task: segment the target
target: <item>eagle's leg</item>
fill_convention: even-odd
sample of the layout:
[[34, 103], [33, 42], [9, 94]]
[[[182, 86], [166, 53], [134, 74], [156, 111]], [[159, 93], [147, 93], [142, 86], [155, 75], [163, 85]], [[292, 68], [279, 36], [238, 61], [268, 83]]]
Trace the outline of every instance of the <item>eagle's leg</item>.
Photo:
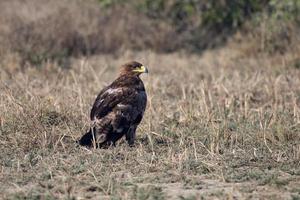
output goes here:
[[136, 133], [136, 130], [137, 126], [131, 126], [127, 132], [126, 133], [126, 139], [129, 145], [129, 146], [133, 146], [134, 144], [135, 137]]
[[111, 132], [113, 133], [109, 133], [107, 136], [105, 141], [101, 143], [100, 143], [99, 147], [102, 148], [108, 148], [110, 146], [115, 146], [117, 141], [121, 138], [122, 138], [124, 134], [123, 132], [117, 133], [119, 132]]

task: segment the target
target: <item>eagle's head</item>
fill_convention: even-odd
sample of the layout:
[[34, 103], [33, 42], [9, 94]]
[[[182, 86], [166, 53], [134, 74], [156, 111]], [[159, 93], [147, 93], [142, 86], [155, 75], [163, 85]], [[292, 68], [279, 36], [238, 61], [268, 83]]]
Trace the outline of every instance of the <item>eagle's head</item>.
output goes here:
[[145, 66], [140, 63], [135, 61], [130, 61], [132, 62], [129, 62], [121, 66], [121, 75], [134, 75], [138, 76], [143, 73], [148, 73], [148, 70]]

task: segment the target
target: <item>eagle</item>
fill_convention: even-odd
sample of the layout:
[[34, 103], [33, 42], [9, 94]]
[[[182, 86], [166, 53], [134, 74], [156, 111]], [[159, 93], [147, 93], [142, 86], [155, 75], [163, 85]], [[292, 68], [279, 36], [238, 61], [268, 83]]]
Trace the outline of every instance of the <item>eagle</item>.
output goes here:
[[101, 90], [94, 103], [90, 113], [90, 118], [92, 122], [92, 125], [87, 133], [83, 135], [79, 141], [79, 144], [83, 146], [90, 147], [104, 148], [113, 145], [115, 146], [116, 142], [125, 135], [128, 145], [133, 147], [136, 134], [136, 130], [142, 119], [144, 114], [147, 102], [147, 96], [143, 82], [139, 76], [143, 73], [148, 73], [148, 69], [141, 63], [134, 61], [121, 65], [119, 77], [106, 87]]

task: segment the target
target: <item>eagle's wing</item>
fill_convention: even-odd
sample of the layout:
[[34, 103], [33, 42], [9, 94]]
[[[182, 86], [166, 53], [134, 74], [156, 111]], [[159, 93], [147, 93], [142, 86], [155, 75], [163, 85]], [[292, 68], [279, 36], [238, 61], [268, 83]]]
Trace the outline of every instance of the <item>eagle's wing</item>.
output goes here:
[[98, 119], [100, 119], [107, 115], [110, 112], [120, 103], [130, 96], [131, 96], [131, 94], [135, 92], [133, 89], [125, 87], [115, 88], [108, 87], [104, 89], [103, 89], [97, 97], [93, 106], [91, 112], [90, 116], [91, 120]]
[[126, 99], [124, 99], [119, 103], [116, 106], [113, 110], [114, 115], [115, 117], [113, 120], [113, 126], [116, 127], [128, 127], [134, 125], [138, 125], [140, 122], [143, 116], [145, 110], [147, 98], [145, 92], [143, 91], [137, 92], [139, 91], [133, 90], [135, 91], [131, 93], [126, 96]]

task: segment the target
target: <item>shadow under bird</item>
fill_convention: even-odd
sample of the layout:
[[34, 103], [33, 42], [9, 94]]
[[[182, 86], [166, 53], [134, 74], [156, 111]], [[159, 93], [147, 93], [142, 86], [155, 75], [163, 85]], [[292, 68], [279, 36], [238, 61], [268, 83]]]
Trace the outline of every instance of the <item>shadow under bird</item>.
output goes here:
[[139, 76], [143, 73], [148, 73], [147, 68], [140, 63], [135, 61], [132, 61], [121, 66], [119, 77], [108, 86], [101, 90], [95, 101], [90, 114], [92, 125], [89, 131], [81, 137], [78, 143], [83, 146], [92, 147], [97, 147], [104, 148], [114, 144], [125, 135], [127, 141], [130, 146], [134, 145], [137, 127], [140, 123], [143, 117], [147, 102], [147, 97], [144, 85]]

